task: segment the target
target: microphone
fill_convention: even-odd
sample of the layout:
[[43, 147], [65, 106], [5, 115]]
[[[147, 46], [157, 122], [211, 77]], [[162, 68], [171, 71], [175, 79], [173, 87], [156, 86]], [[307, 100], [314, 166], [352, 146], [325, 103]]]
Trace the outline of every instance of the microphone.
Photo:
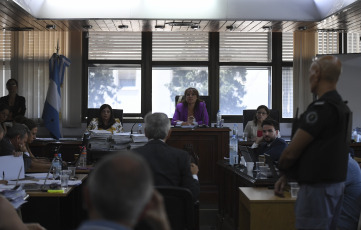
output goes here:
[[131, 128], [131, 134], [133, 134], [133, 128], [136, 123], [137, 125], [137, 122], [133, 124]]

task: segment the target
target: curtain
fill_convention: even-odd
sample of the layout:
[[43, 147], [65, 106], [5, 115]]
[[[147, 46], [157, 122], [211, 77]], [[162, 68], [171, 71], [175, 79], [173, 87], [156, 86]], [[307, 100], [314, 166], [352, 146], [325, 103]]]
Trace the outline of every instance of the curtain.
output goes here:
[[294, 52], [293, 75], [293, 83], [294, 97], [293, 102], [294, 114], [296, 114], [296, 109], [299, 108], [299, 115], [306, 110], [308, 105], [312, 102], [313, 96], [310, 91], [309, 78], [309, 68], [312, 62], [312, 60], [315, 56], [317, 52], [317, 33], [315, 32], [296, 31], [294, 34]]
[[[18, 94], [26, 98], [26, 106], [27, 108], [25, 116], [29, 118], [41, 118], [48, 88], [49, 80], [49, 60], [53, 53], [56, 53], [57, 43], [59, 46], [59, 54], [66, 56], [68, 55], [68, 32], [60, 31], [24, 31], [20, 32], [14, 32], [13, 41], [14, 39], [14, 48], [11, 60], [12, 77], [19, 81]], [[66, 105], [63, 99], [65, 96], [63, 86], [62, 89], [62, 106], [61, 110], [62, 112]], [[66, 85], [67, 77], [67, 71], [66, 69], [63, 85]], [[62, 113], [60, 113], [60, 120], [66, 121], [67, 117], [62, 117]]]

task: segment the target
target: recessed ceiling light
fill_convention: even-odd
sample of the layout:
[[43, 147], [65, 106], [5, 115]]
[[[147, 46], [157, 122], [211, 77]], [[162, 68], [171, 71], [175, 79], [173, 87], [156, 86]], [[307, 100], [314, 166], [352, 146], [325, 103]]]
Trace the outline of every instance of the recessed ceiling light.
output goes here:
[[167, 23], [164, 24], [167, 24], [171, 26], [190, 26], [195, 25], [198, 23], [188, 22], [171, 22]]
[[48, 24], [46, 25], [46, 29], [50, 30], [54, 30], [56, 27], [56, 25]]
[[198, 25], [192, 25], [191, 28], [195, 30], [200, 29], [200, 26]]
[[305, 26], [302, 26], [298, 27], [299, 32], [300, 31], [303, 31], [307, 29], [307, 27]]
[[128, 25], [119, 25], [118, 28], [120, 29], [124, 29], [128, 28]]
[[155, 28], [158, 29], [164, 29], [166, 27], [163, 25], [156, 25]]
[[83, 25], [82, 28], [86, 30], [92, 29], [92, 25]]
[[235, 29], [231, 24], [230, 26], [226, 26], [226, 29], [232, 31]]

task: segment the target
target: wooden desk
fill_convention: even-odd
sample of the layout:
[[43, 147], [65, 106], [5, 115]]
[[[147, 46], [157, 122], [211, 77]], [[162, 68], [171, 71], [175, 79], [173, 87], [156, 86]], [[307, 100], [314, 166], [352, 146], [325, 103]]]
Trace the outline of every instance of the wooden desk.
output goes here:
[[238, 191], [239, 187], [262, 187], [273, 186], [277, 179], [273, 178], [262, 179], [257, 177], [257, 173], [253, 171], [253, 175], [248, 174], [246, 169], [242, 166], [230, 166], [227, 160], [222, 160], [217, 163], [219, 175], [218, 184], [219, 189], [218, 200], [218, 207], [219, 225], [229, 225], [233, 229], [238, 229], [239, 217], [239, 193]]
[[70, 187], [66, 193], [55, 193], [40, 192], [42, 191], [27, 192], [30, 196], [27, 203], [26, 203], [21, 207], [22, 217], [23, 221], [27, 223], [33, 222], [37, 222], [44, 226], [47, 229], [57, 230], [66, 229], [75, 229], [83, 220], [87, 219], [87, 215], [85, 211], [82, 207], [82, 188], [88, 174], [77, 174], [77, 177], [83, 181], [82, 185]]
[[261, 230], [265, 229], [272, 230], [281, 230], [295, 229], [295, 219], [294, 210], [295, 198], [291, 198], [289, 193], [285, 191], [285, 198], [275, 196], [273, 190], [265, 188], [243, 187], [245, 188], [239, 188], [239, 230]]
[[170, 138], [166, 141], [169, 145], [177, 148], [184, 149], [187, 145], [191, 145], [194, 151], [199, 157], [199, 173], [198, 175], [201, 188], [200, 202], [205, 203], [211, 203], [216, 204], [218, 191], [217, 184], [217, 179], [218, 169], [216, 166], [217, 161], [221, 160], [225, 157], [229, 155], [229, 136], [230, 128], [198, 128], [194, 129], [182, 128], [172, 128]]

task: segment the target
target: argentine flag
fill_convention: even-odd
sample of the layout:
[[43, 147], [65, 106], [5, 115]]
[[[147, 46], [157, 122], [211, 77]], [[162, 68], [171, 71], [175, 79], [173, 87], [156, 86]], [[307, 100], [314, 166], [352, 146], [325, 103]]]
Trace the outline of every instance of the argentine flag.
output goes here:
[[61, 95], [60, 86], [62, 85], [64, 77], [65, 68], [70, 65], [70, 60], [62, 55], [58, 56], [55, 52], [49, 60], [49, 85], [46, 100], [44, 106], [42, 117], [44, 121], [45, 126], [53, 136], [57, 139], [61, 137], [59, 121], [59, 113], [61, 106]]

